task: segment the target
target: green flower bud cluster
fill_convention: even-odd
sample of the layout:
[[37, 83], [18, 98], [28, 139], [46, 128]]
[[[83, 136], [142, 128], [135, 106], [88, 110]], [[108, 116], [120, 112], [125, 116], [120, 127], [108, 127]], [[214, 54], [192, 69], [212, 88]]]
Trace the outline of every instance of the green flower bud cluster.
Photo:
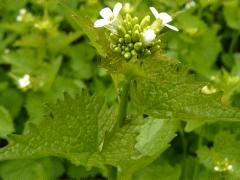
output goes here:
[[125, 17], [120, 19], [118, 24], [115, 29], [115, 31], [111, 31], [110, 35], [108, 34], [109, 39], [110, 43], [110, 48], [115, 52], [119, 53], [127, 60], [128, 60], [135, 56], [139, 57], [140, 56], [146, 56], [151, 54], [159, 49], [160, 49], [160, 45], [161, 41], [158, 37], [153, 40], [149, 43], [146, 43], [143, 36], [144, 31], [150, 28], [150, 16], [145, 16], [140, 22], [138, 18], [139, 17], [133, 17], [129, 14], [125, 14], [127, 15]]

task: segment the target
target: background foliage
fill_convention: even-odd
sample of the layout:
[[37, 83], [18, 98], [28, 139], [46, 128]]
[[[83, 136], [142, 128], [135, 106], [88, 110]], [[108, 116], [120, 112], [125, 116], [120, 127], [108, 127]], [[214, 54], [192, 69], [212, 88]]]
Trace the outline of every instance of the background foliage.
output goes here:
[[[194, 2], [187, 0], [149, 0], [127, 1], [137, 9], [136, 14], [142, 17], [151, 5], [162, 11], [167, 11], [175, 17], [174, 24], [180, 29], [179, 33], [168, 31], [164, 32], [163, 37], [164, 46], [167, 56], [175, 58], [188, 67], [182, 72], [175, 73], [176, 68], [159, 67], [162, 71], [162, 77], [167, 77], [174, 83], [169, 83], [161, 90], [162, 84], [152, 84], [144, 81], [140, 82], [136, 92], [144, 91], [144, 95], [133, 92], [134, 96], [133, 103], [129, 106], [128, 111], [136, 120], [114, 134], [110, 134], [116, 113], [117, 99], [117, 91], [112, 78], [102, 66], [99, 54], [104, 55], [104, 51], [100, 47], [96, 49], [89, 44], [89, 39], [95, 38], [85, 36], [92, 33], [87, 27], [81, 27], [82, 23], [91, 24], [98, 16], [99, 10], [105, 6], [113, 6], [116, 1], [92, 0], [75, 0], [65, 1], [70, 8], [76, 10], [80, 16], [80, 20], [56, 1], [32, 0], [0, 0], [0, 7], [0, 123], [0, 147], [4, 147], [10, 144], [10, 150], [6, 153], [0, 150], [0, 177], [4, 179], [22, 179], [83, 178], [103, 178], [110, 175], [109, 169], [104, 164], [120, 167], [123, 171], [123, 176], [127, 177], [127, 173], [134, 173], [133, 179], [208, 179], [213, 178], [238, 179], [240, 175], [239, 153], [240, 139], [240, 127], [238, 122], [233, 122], [239, 120], [239, 112], [235, 113], [230, 106], [240, 107], [240, 53], [240, 2], [236, 0], [199, 0]], [[159, 109], [167, 109], [177, 113], [172, 117], [182, 119], [181, 124], [175, 123], [170, 124], [167, 120], [159, 122], [149, 116], [148, 123], [143, 124], [143, 119], [136, 114], [135, 103], [143, 107], [142, 112], [157, 118], [163, 118], [168, 117], [168, 112], [155, 113]], [[216, 103], [213, 108], [200, 109], [184, 106], [190, 101], [203, 107], [212, 101], [202, 96], [192, 101], [191, 97], [196, 93], [200, 86], [204, 95], [213, 94], [213, 99], [220, 98], [221, 93], [221, 102], [229, 107], [221, 109], [220, 105]], [[175, 103], [169, 96], [165, 104], [161, 104], [166, 99], [153, 97], [150, 92], [156, 89], [156, 93], [167, 92], [179, 98]], [[195, 86], [191, 78], [187, 79], [181, 74], [189, 74], [199, 80], [208, 81], [208, 86], [200, 85]], [[19, 80], [27, 74], [30, 76], [30, 85], [24, 88], [19, 85]], [[177, 91], [182, 81], [189, 81], [188, 85], [181, 87], [189, 90], [192, 94]], [[20, 22], [17, 18], [22, 8], [27, 9], [27, 14]], [[106, 97], [106, 101], [87, 95], [86, 90], [92, 94]], [[72, 135], [72, 140], [68, 136], [63, 140], [58, 138], [62, 134]], [[141, 158], [145, 155], [152, 155], [154, 160]], [[170, 142], [171, 147], [163, 146], [160, 142]], [[74, 120], [67, 121], [71, 116], [70, 111], [76, 116]], [[50, 120], [55, 118], [61, 119], [55, 124]], [[89, 105], [83, 108], [79, 102], [84, 102]], [[77, 136], [86, 136], [83, 140], [76, 139]], [[102, 145], [105, 135], [108, 143]], [[84, 14], [91, 18], [83, 21]], [[94, 120], [94, 127], [88, 120]], [[92, 112], [100, 112], [97, 117]], [[85, 113], [91, 111], [92, 117]], [[136, 159], [126, 160], [130, 156]], [[178, 84], [173, 81], [178, 77]], [[181, 110], [184, 114], [176, 114]], [[65, 132], [65, 126], [70, 128]], [[143, 163], [150, 164], [144, 167]], [[73, 99], [79, 99], [78, 103]], [[146, 101], [150, 102], [143, 106]], [[100, 147], [101, 153], [97, 151]]]

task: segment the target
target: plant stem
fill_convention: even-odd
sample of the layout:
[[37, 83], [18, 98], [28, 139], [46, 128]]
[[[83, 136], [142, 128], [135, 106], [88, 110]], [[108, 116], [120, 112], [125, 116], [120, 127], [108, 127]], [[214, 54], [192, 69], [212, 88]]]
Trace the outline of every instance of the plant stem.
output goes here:
[[117, 120], [119, 127], [123, 126], [125, 118], [126, 118], [127, 111], [128, 97], [130, 86], [130, 84], [131, 80], [129, 79], [125, 79], [123, 83], [122, 90], [120, 95], [120, 99], [119, 108], [118, 116]]

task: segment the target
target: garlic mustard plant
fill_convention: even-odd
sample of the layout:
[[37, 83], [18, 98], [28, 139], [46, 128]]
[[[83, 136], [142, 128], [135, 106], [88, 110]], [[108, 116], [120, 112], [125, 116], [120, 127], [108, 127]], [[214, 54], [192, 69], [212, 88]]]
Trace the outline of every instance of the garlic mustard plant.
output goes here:
[[143, 19], [139, 19], [137, 16], [133, 16], [130, 12], [121, 15], [120, 12], [122, 7], [122, 3], [117, 3], [114, 7], [113, 11], [107, 7], [101, 10], [100, 14], [104, 19], [99, 19], [95, 21], [94, 26], [96, 28], [105, 27], [107, 30], [107, 36], [109, 40], [111, 49], [115, 52], [120, 53], [127, 61], [134, 57], [138, 58], [147, 56], [152, 54], [161, 48], [160, 32], [163, 26], [165, 26], [176, 31], [178, 31], [177, 27], [167, 24], [172, 21], [172, 17], [168, 14], [164, 12], [159, 14], [156, 9], [150, 6], [150, 9], [154, 15], [156, 19], [154, 22], [151, 22], [150, 16], [146, 15]]

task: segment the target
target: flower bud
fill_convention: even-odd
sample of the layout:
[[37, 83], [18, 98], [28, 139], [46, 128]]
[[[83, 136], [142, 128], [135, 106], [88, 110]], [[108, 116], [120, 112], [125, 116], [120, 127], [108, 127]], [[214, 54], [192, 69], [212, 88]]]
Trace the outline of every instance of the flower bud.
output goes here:
[[134, 50], [131, 51], [132, 56], [134, 56], [138, 53]]
[[110, 34], [110, 38], [113, 42], [117, 42], [118, 40], [118, 36], [116, 34], [112, 33]]
[[126, 43], [130, 43], [131, 41], [131, 36], [129, 34], [125, 34], [124, 38]]
[[134, 17], [132, 20], [133, 25], [134, 24], [137, 24], [138, 22], [138, 17]]
[[125, 28], [121, 25], [118, 26], [118, 30], [122, 35], [126, 34], [126, 32]]
[[131, 15], [127, 13], [126, 16], [126, 18], [127, 22], [131, 22], [132, 20], [132, 19]]
[[145, 51], [146, 55], [151, 55], [151, 51], [148, 49]]
[[138, 31], [140, 30], [140, 26], [141, 25], [137, 24], [135, 26], [134, 24], [133, 32]]
[[124, 39], [123, 38], [119, 38], [118, 42], [121, 43], [125, 42], [124, 41]]
[[119, 47], [115, 47], [114, 50], [116, 52], [121, 53], [121, 48]]
[[133, 47], [133, 43], [129, 43], [128, 46], [131, 50]]
[[159, 50], [160, 49], [160, 45], [155, 45], [151, 48], [151, 52], [155, 52]]
[[126, 52], [124, 55], [125, 60], [126, 59], [130, 59], [131, 57], [131, 53], [130, 52]]
[[125, 50], [125, 52], [129, 52], [130, 51], [129, 47], [126, 47]]
[[142, 42], [138, 42], [134, 44], [134, 49], [138, 51], [142, 49], [142, 44], [143, 46]]
[[116, 48], [116, 45], [112, 43], [111, 42], [110, 47], [112, 50]]
[[139, 41], [140, 37], [140, 34], [138, 30], [134, 31], [134, 32], [132, 36], [132, 40], [135, 42]]
[[150, 21], [150, 16], [148, 15], [149, 16], [145, 16], [141, 22], [140, 25], [142, 29], [145, 29], [148, 25], [149, 27]]

